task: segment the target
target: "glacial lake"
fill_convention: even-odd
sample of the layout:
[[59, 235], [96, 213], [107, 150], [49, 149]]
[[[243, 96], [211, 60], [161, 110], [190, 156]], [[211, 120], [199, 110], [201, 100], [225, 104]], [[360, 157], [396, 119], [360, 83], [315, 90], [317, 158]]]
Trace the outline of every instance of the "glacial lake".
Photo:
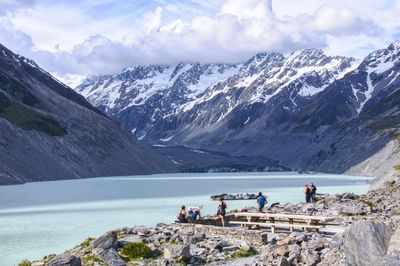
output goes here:
[[[353, 177], [340, 175], [281, 173], [225, 173], [221, 174], [174, 174], [99, 178], [63, 181], [39, 182], [13, 186], [0, 186], [0, 266], [16, 265], [23, 259], [35, 260], [52, 253], [58, 254], [77, 245], [90, 236], [96, 237], [109, 230], [137, 225], [145, 225], [152, 226], [160, 222], [172, 223], [181, 205], [203, 205], [202, 214], [214, 214], [216, 210], [216, 202], [210, 199], [210, 195], [224, 193], [256, 193], [261, 191], [268, 196], [269, 204], [275, 202], [286, 202], [297, 203], [303, 200], [303, 187], [305, 183], [315, 182], [319, 193], [332, 193], [353, 192], [357, 194], [364, 194], [369, 190], [368, 178]], [[256, 201], [228, 201], [228, 209], [233, 209], [256, 205]]]

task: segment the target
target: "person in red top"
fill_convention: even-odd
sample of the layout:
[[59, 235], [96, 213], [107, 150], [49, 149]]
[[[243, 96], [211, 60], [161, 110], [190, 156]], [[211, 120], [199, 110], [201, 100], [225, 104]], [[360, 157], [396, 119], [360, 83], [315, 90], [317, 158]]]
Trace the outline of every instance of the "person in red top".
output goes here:
[[304, 191], [306, 203], [310, 203], [311, 197], [311, 190], [309, 186], [307, 185], [309, 184], [305, 184], [304, 189]]

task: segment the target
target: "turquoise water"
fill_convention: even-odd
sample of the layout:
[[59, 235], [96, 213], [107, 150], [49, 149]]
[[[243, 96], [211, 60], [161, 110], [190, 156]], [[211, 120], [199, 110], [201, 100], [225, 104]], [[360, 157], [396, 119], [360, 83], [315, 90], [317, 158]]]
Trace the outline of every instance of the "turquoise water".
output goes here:
[[[261, 191], [269, 197], [269, 202], [287, 202], [296, 203], [303, 200], [302, 190], [305, 183], [314, 182], [318, 187], [318, 193], [332, 193], [353, 192], [359, 194], [367, 192], [369, 185], [366, 178], [318, 174], [308, 175], [293, 173], [231, 173], [227, 174], [179, 174], [101, 178], [77, 180], [31, 183], [15, 186], [0, 186], [0, 266], [16, 265], [23, 259], [35, 260], [51, 253], [60, 253], [80, 243], [87, 237], [100, 235], [108, 230], [127, 226], [142, 225], [152, 226], [160, 222], [171, 223], [178, 212], [181, 205], [203, 205], [202, 214], [214, 214], [216, 210], [216, 202], [210, 200], [209, 195], [224, 193], [256, 193]], [[255, 201], [228, 201], [228, 209], [256, 206]]]

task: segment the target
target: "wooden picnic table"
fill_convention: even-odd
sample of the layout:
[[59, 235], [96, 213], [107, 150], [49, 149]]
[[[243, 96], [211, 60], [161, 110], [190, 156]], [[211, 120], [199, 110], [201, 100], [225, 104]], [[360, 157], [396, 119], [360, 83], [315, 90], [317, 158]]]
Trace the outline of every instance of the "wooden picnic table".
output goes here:
[[317, 231], [325, 226], [326, 223], [331, 222], [336, 218], [330, 217], [289, 214], [267, 213], [238, 212], [233, 214], [236, 218], [246, 218], [247, 222], [241, 221], [232, 221], [229, 223], [235, 224], [239, 224], [243, 226], [250, 226], [254, 225], [258, 227], [270, 227], [272, 232], [274, 233], [276, 227], [287, 227], [292, 233], [295, 228], [300, 228], [303, 230], [307, 230], [314, 229]]

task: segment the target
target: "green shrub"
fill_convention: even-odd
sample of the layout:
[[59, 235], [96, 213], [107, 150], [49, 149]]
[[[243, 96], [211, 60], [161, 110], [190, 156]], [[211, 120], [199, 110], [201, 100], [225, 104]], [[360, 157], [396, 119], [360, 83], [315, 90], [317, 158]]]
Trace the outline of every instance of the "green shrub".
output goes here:
[[17, 265], [19, 266], [31, 266], [31, 262], [28, 260], [24, 260]]
[[89, 254], [82, 257], [82, 265], [89, 266], [99, 265], [100, 266], [105, 266], [109, 265], [102, 260], [98, 258], [91, 254]]
[[399, 170], [400, 172], [400, 165], [396, 165], [392, 167], [396, 170]]
[[85, 248], [89, 246], [91, 241], [95, 239], [96, 238], [89, 237], [85, 239], [79, 246], [83, 247]]
[[44, 255], [43, 260], [46, 262], [54, 258], [55, 256], [56, 258], [56, 254], [50, 254], [45, 256]]
[[252, 249], [248, 250], [240, 249], [236, 251], [232, 254], [232, 256], [231, 257], [235, 259], [240, 258], [242, 258], [254, 256], [258, 253], [254, 250]]
[[153, 253], [151, 249], [144, 243], [127, 243], [129, 244], [125, 245], [121, 251], [122, 256], [131, 260], [135, 260], [141, 258], [147, 259], [152, 257]]
[[398, 216], [400, 216], [400, 211], [395, 211], [393, 214], [393, 215]]
[[395, 135], [394, 140], [400, 141], [400, 134], [396, 136]]
[[389, 187], [394, 187], [394, 186], [396, 182], [397, 181], [393, 180], [389, 182]]
[[372, 202], [373, 201], [367, 200], [362, 201], [367, 205], [372, 208], [373, 207], [376, 205]]

